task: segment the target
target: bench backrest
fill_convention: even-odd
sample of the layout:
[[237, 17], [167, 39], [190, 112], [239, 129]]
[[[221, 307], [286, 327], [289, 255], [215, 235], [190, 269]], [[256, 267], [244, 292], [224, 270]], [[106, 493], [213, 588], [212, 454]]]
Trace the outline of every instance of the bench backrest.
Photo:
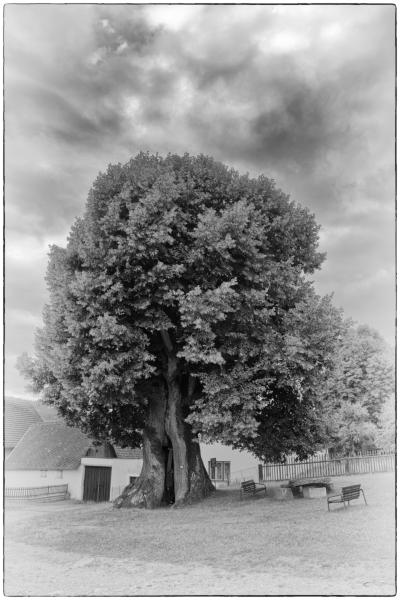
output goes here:
[[347, 486], [342, 488], [342, 496], [344, 501], [348, 501], [359, 498], [360, 494], [361, 483], [357, 485]]
[[254, 480], [250, 480], [242, 482], [241, 486], [243, 491], [245, 492], [249, 492], [254, 490], [256, 486], [255, 485]]

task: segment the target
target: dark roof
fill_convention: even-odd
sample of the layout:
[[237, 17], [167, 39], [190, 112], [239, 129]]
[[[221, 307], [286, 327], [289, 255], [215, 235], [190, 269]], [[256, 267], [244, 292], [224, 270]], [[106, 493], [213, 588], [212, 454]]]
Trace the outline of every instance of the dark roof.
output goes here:
[[65, 470], [78, 468], [84, 455], [91, 445], [91, 441], [80, 429], [69, 427], [61, 423], [41, 423], [31, 426], [6, 460], [5, 465], [6, 470]]
[[5, 448], [14, 448], [24, 435], [31, 425], [42, 422], [43, 420], [35, 409], [36, 402], [12, 397], [5, 397], [5, 420], [4, 424], [5, 436]]
[[117, 446], [114, 445], [114, 449], [118, 458], [121, 459], [142, 459], [143, 457], [143, 453], [142, 449], [136, 448], [137, 449], [129, 448], [121, 448]]
[[[5, 461], [5, 470], [66, 470], [79, 468], [81, 460], [92, 445], [90, 438], [80, 430], [57, 422], [42, 422], [31, 426]], [[122, 459], [142, 459], [142, 450], [126, 448], [124, 449], [114, 446], [117, 458]]]

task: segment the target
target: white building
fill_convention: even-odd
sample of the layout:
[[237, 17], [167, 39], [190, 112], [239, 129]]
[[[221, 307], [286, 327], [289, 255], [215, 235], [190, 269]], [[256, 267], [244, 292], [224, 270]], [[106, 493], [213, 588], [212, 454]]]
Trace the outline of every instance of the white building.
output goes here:
[[123, 449], [107, 443], [97, 448], [93, 447], [90, 439], [81, 431], [58, 422], [44, 422], [31, 425], [5, 462], [5, 488], [30, 488], [68, 484], [68, 491], [73, 499], [88, 501], [110, 501], [114, 488], [123, 488], [139, 476], [142, 466], [142, 451], [138, 449]]
[[[203, 462], [206, 469], [212, 481], [217, 487], [238, 481], [242, 481], [252, 479], [257, 482], [259, 481], [258, 472], [258, 465], [262, 462], [249, 452], [237, 450], [219, 443], [207, 444], [200, 443], [200, 449]], [[212, 459], [216, 459], [214, 468]]]
[[[87, 436], [78, 429], [66, 426], [53, 407], [45, 406], [38, 402], [6, 397], [5, 402], [5, 488], [26, 487], [42, 487], [52, 485], [68, 484], [68, 490], [72, 499], [87, 500], [113, 500], [125, 486], [139, 476], [143, 462], [141, 449], [124, 449], [108, 444], [95, 448]], [[258, 482], [258, 460], [248, 452], [236, 450], [218, 443], [208, 444], [200, 443], [200, 450], [205, 467], [214, 484], [218, 486], [251, 478]]]

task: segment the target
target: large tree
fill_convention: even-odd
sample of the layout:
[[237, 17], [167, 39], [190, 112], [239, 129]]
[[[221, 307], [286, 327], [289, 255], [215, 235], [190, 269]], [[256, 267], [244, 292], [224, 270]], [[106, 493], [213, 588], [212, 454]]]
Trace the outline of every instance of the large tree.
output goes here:
[[173, 155], [163, 158], [142, 153], [124, 165], [114, 165], [98, 177], [90, 191], [84, 216], [73, 225], [66, 248], [51, 247], [47, 278], [50, 300], [44, 311], [44, 327], [37, 331], [35, 359], [24, 354], [18, 361], [20, 371], [32, 381], [32, 389], [57, 408], [66, 421], [81, 428], [97, 440], [107, 440], [127, 446], [143, 445], [144, 466], [138, 481], [116, 501], [116, 506], [159, 506], [163, 494], [165, 474], [165, 446], [173, 447], [176, 505], [206, 496], [213, 488], [201, 460], [198, 436], [248, 449], [261, 458], [280, 458], [284, 452], [296, 451], [302, 455], [312, 451], [320, 435], [317, 416], [321, 407], [321, 384], [329, 371], [335, 344], [342, 327], [341, 314], [333, 307], [329, 298], [319, 298], [305, 277], [320, 267], [325, 256], [317, 252], [319, 228], [309, 210], [295, 204], [266, 177], [250, 179], [205, 156]]

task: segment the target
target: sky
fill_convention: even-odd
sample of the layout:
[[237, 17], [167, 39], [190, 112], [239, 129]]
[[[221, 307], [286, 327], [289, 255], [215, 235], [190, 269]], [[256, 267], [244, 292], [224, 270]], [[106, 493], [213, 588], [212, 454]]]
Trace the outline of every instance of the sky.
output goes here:
[[394, 346], [395, 324], [395, 7], [391, 5], [166, 5], [6, 4], [5, 17], [5, 395], [34, 398], [15, 368], [16, 357], [25, 351], [32, 355], [35, 329], [42, 325], [42, 309], [48, 298], [45, 281], [49, 245], [65, 246], [74, 219], [82, 215], [88, 193], [99, 172], [104, 172], [109, 164], [124, 163], [142, 151], [161, 154], [176, 153], [205, 154], [255, 178], [263, 173], [296, 202], [310, 209], [320, 227], [320, 251], [327, 253], [326, 261], [313, 278], [318, 295], [334, 293], [334, 304], [360, 324], [369, 324]]

